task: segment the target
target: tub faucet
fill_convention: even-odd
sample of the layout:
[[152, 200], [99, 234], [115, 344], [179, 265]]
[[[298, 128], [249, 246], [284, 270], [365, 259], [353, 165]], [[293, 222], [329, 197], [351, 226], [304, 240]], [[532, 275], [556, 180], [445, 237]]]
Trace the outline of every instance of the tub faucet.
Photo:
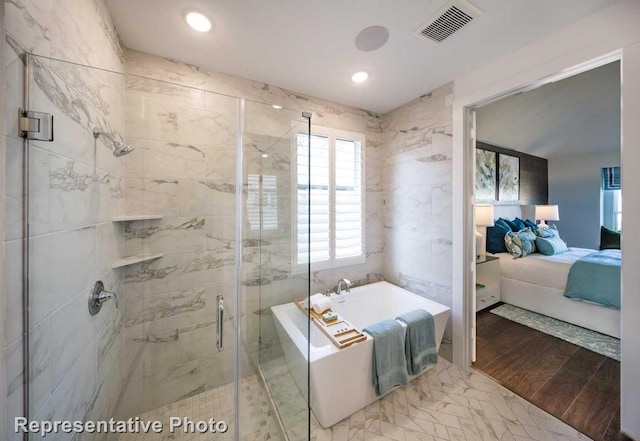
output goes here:
[[347, 293], [350, 292], [350, 288], [353, 284], [347, 279], [340, 279], [337, 284], [336, 289], [336, 294], [341, 296], [342, 292], [342, 286], [344, 282], [344, 284]]

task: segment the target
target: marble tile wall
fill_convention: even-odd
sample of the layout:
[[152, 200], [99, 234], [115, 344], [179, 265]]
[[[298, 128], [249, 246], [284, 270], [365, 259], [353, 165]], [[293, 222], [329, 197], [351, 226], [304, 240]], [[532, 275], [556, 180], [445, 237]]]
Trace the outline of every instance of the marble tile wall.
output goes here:
[[[22, 208], [22, 146], [17, 129], [17, 109], [22, 106], [22, 61], [18, 55], [26, 51], [36, 54], [30, 80], [30, 108], [55, 114], [55, 142], [30, 142], [30, 148], [31, 302], [31, 404], [34, 417], [40, 419], [102, 419], [110, 416], [124, 381], [124, 342], [122, 330], [124, 303], [117, 312], [112, 303], [105, 305], [99, 316], [91, 317], [87, 310], [88, 292], [95, 280], [102, 279], [107, 288], [122, 294], [122, 273], [111, 269], [112, 262], [123, 253], [122, 227], [111, 222], [112, 217], [124, 211], [124, 160], [114, 158], [102, 140], [94, 140], [92, 130], [95, 126], [121, 137], [124, 133], [124, 97], [123, 52], [103, 0], [62, 0], [58, 1], [8, 0], [2, 3], [6, 9], [6, 34], [1, 35], [6, 57], [2, 66], [6, 79], [3, 85], [6, 98], [3, 102], [6, 116], [2, 129], [4, 142], [5, 225], [3, 239], [7, 257], [4, 264], [3, 291], [6, 295], [2, 316], [4, 338], [1, 343], [6, 360], [7, 396], [6, 431], [0, 438], [10, 440], [19, 439], [12, 429], [14, 416], [22, 414], [21, 264]], [[51, 60], [47, 56], [77, 64]]]
[[[163, 253], [162, 259], [125, 268], [124, 283], [127, 305], [124, 320], [127, 372], [125, 390], [116, 413], [124, 418], [143, 413], [233, 381], [234, 353], [233, 340], [234, 313], [235, 157], [237, 99], [208, 93], [200, 89], [127, 74], [126, 87], [126, 141], [136, 148], [125, 165], [126, 209], [127, 214], [158, 214], [164, 217], [159, 220], [129, 222], [124, 225], [124, 255]], [[219, 353], [216, 348], [216, 299], [219, 294], [225, 297], [225, 350]]]
[[[332, 287], [339, 278], [347, 277], [359, 283], [382, 278], [382, 129], [377, 115], [300, 95], [268, 85], [204, 70], [197, 67], [134, 51], [127, 51], [127, 108], [126, 127], [127, 141], [137, 149], [126, 164], [126, 211], [131, 214], [134, 210], [165, 215], [161, 221], [133, 222], [125, 227], [125, 254], [162, 252], [166, 255], [157, 261], [131, 268], [125, 274], [125, 290], [129, 307], [125, 316], [128, 361], [133, 360], [119, 414], [126, 415], [140, 413], [210, 388], [232, 381], [233, 348], [227, 343], [224, 353], [215, 352], [215, 299], [218, 294], [225, 295], [228, 313], [224, 324], [228, 341], [233, 331], [233, 273], [234, 269], [236, 101], [228, 96], [246, 97], [244, 139], [245, 175], [275, 176], [277, 184], [277, 228], [269, 231], [254, 229], [247, 221], [243, 226], [242, 300], [240, 316], [243, 339], [243, 374], [253, 374], [252, 364], [281, 355], [269, 307], [306, 295], [307, 275], [292, 273], [291, 226], [291, 138], [292, 120], [306, 125], [300, 114], [303, 110], [313, 112], [313, 124], [365, 133], [367, 140], [367, 263], [337, 270], [314, 273], [312, 289], [316, 291]], [[168, 383], [170, 392], [163, 396], [146, 392]], [[181, 374], [175, 370], [186, 363], [194, 365]], [[248, 188], [244, 188], [244, 209], [246, 221]], [[286, 109], [274, 110], [271, 103], [282, 105]], [[269, 157], [264, 159], [260, 153], [269, 148]]]
[[[267, 228], [260, 228], [259, 218], [249, 219], [249, 211], [260, 213], [260, 200], [252, 198], [251, 192], [259, 198], [259, 191], [246, 186], [243, 208], [244, 220], [242, 227], [243, 238], [241, 275], [242, 279], [241, 297], [243, 310], [242, 321], [243, 347], [254, 365], [262, 363], [281, 353], [281, 348], [276, 334], [270, 307], [304, 296], [308, 289], [308, 273], [297, 273], [293, 271], [293, 244], [291, 235], [293, 214], [292, 159], [292, 134], [300, 132], [307, 132], [308, 122], [302, 118], [300, 110], [273, 109], [271, 105], [247, 101], [245, 105], [244, 157], [244, 174], [247, 178], [260, 176], [275, 183], [274, 195], [277, 201], [271, 211], [264, 206], [262, 210], [263, 215], [272, 215], [276, 222]], [[261, 157], [264, 151], [269, 157]]]
[[[382, 186], [384, 195], [384, 234], [385, 240], [384, 275], [391, 282], [440, 303], [451, 306], [452, 268], [452, 219], [451, 208], [452, 186], [452, 84], [447, 84], [383, 116], [384, 150]], [[450, 338], [450, 325], [444, 338]]]
[[[256, 102], [250, 105], [247, 101], [247, 132], [257, 135], [255, 139], [245, 139], [245, 149], [255, 151], [255, 147], [260, 141], [260, 134], [268, 137], [261, 140], [266, 145], [269, 136], [282, 136], [282, 127], [290, 127], [290, 120], [275, 118], [271, 107], [259, 103], [277, 104], [296, 112], [309, 111], [313, 114], [312, 125], [364, 133], [366, 137], [366, 198], [367, 218], [366, 245], [367, 259], [366, 264], [349, 266], [338, 270], [317, 271], [313, 273], [312, 290], [315, 292], [334, 287], [336, 282], [342, 277], [347, 277], [359, 284], [382, 279], [383, 257], [383, 209], [382, 181], [383, 145], [382, 120], [379, 115], [320, 99], [306, 96], [270, 85], [243, 78], [206, 70], [199, 67], [170, 60], [137, 51], [127, 50], [127, 72], [133, 75], [170, 82], [227, 95], [240, 97]], [[266, 163], [265, 168], [274, 167]], [[285, 151], [289, 151], [288, 144]]]
[[[0, 278], [4, 278], [4, 234], [5, 214], [4, 201], [0, 205]], [[5, 140], [3, 132], [0, 137], [0, 195], [5, 195], [5, 190], [4, 174], [5, 166]], [[0, 102], [5, 103], [5, 82], [6, 73], [4, 70], [4, 45], [0, 43]], [[0, 326], [0, 372], [6, 372], [5, 335], [4, 326]], [[7, 395], [7, 379], [5, 374], [0, 374], [0, 402], [5, 403]], [[5, 434], [7, 431], [6, 425], [7, 421], [7, 406], [3, 405], [0, 410], [0, 434]], [[4, 308], [6, 296], [4, 285], [0, 283], [0, 313], [0, 317], [4, 317]], [[0, 37], [4, 37], [4, 29], [5, 7], [4, 2], [0, 2]], [[5, 116], [5, 106], [0, 106], [0, 123], [3, 124]]]

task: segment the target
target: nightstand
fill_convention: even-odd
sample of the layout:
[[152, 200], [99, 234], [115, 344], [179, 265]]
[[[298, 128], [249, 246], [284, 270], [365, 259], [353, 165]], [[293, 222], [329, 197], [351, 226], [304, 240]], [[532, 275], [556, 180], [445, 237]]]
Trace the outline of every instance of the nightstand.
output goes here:
[[500, 281], [501, 283], [500, 261], [499, 257], [487, 256], [476, 261], [476, 311], [479, 311], [500, 301]]

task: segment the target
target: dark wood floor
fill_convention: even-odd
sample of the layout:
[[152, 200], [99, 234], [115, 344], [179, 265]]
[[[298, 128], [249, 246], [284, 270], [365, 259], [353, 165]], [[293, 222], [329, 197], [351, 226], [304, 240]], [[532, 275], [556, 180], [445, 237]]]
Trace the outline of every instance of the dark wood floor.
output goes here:
[[473, 366], [517, 394], [597, 441], [629, 440], [620, 433], [620, 362], [490, 313], [488, 309], [477, 313], [477, 361]]

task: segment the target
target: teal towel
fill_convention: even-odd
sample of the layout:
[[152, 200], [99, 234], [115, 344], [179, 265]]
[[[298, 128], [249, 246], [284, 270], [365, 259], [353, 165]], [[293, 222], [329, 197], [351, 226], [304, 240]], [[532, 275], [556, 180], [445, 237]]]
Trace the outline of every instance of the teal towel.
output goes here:
[[395, 320], [385, 320], [367, 327], [363, 330], [372, 336], [374, 340], [373, 374], [376, 396], [383, 396], [397, 385], [406, 385], [409, 381], [409, 377], [407, 371], [406, 360], [402, 349], [403, 345], [403, 326]]
[[405, 341], [405, 351], [407, 368], [410, 375], [418, 375], [425, 369], [430, 366], [437, 364], [438, 360], [437, 348], [435, 334], [435, 323], [432, 314], [420, 308], [397, 317], [396, 320], [399, 320], [407, 324], [407, 329]]

